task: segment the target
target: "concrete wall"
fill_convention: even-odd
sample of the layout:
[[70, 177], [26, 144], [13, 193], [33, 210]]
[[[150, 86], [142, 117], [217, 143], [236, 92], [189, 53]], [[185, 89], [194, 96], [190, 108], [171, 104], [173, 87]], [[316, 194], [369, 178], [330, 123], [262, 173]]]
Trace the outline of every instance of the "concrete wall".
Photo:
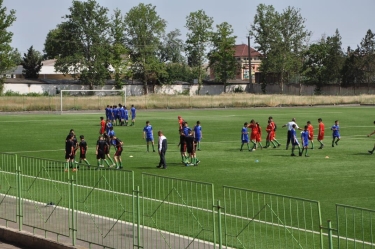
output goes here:
[[[35, 83], [31, 84], [21, 83], [4, 83], [4, 92], [9, 91], [17, 92], [21, 94], [34, 93], [42, 94], [46, 92], [50, 95], [56, 95], [56, 88], [63, 90], [87, 90], [89, 89], [87, 85], [83, 85], [68, 83], [63, 84], [59, 83]], [[363, 84], [355, 87], [346, 87], [346, 88], [335, 85], [325, 86], [321, 88], [321, 94], [326, 95], [347, 95], [370, 94], [375, 94], [375, 85], [367, 85]], [[149, 86], [148, 89], [149, 93], [164, 94], [169, 94], [171, 95], [184, 93], [190, 95], [196, 95], [198, 92], [198, 85], [192, 85], [184, 83], [169, 85], [161, 85]], [[292, 95], [314, 95], [316, 87], [313, 85], [291, 84], [285, 84], [283, 94]], [[201, 86], [200, 95], [218, 95], [223, 93], [225, 87], [221, 84], [205, 84]], [[139, 96], [144, 94], [144, 89], [142, 84], [129, 84], [124, 87], [128, 96]], [[248, 83], [238, 83], [236, 84], [228, 84], [226, 92], [230, 93], [240, 88], [246, 92], [248, 91]], [[266, 94], [281, 94], [280, 86], [276, 84], [270, 84], [265, 87]], [[253, 89], [256, 94], [263, 94], [261, 84], [253, 84]], [[95, 90], [114, 90], [115, 88], [113, 84], [109, 84], [102, 87], [96, 87]], [[83, 92], [74, 92], [73, 94], [88, 94]], [[103, 92], [95, 94], [104, 94]]]

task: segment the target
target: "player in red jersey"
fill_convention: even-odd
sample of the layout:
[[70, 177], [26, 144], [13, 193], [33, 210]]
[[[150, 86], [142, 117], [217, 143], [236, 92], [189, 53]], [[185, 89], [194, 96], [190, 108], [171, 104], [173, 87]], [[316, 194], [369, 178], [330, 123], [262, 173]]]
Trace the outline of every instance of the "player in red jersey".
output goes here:
[[325, 127], [323, 121], [322, 123], [322, 118], [319, 118], [318, 120], [319, 126], [318, 137], [317, 139], [320, 144], [320, 147], [317, 149], [322, 149], [324, 146], [323, 142], [324, 138], [324, 131]]
[[314, 138], [314, 130], [313, 126], [312, 126], [310, 121], [307, 121], [307, 129], [309, 134], [309, 138], [308, 139], [311, 143], [312, 146], [311, 149], [314, 149], [313, 136]]

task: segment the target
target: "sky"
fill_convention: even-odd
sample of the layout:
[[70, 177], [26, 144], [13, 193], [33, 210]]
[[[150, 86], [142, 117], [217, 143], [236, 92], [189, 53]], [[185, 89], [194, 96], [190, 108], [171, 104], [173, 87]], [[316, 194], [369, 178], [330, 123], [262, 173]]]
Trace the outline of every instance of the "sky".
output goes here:
[[[207, 15], [213, 18], [215, 25], [225, 22], [231, 24], [237, 37], [237, 44], [247, 43], [247, 35], [256, 13], [256, 7], [260, 4], [273, 5], [276, 10], [280, 12], [289, 6], [300, 9], [302, 17], [306, 19], [306, 29], [312, 32], [311, 43], [318, 41], [322, 35], [331, 36], [338, 29], [342, 37], [342, 47], [346, 50], [347, 46], [356, 47], [364, 37], [369, 28], [375, 33], [375, 0], [262, 0], [236, 0], [232, 1], [218, 0], [151, 0], [147, 1], [131, 0], [96, 0], [100, 5], [108, 8], [111, 15], [116, 7], [124, 14], [140, 3], [150, 4], [154, 5], [159, 16], [167, 21], [167, 32], [178, 28], [181, 32], [183, 41], [185, 40], [187, 31], [185, 27], [186, 19], [189, 13], [203, 9]], [[42, 53], [47, 33], [63, 21], [62, 17], [69, 13], [68, 9], [72, 4], [72, 0], [3, 0], [3, 7], [15, 10], [17, 19], [9, 29], [13, 34], [12, 47], [17, 48], [23, 56], [31, 46]], [[251, 47], [256, 46], [252, 40]]]

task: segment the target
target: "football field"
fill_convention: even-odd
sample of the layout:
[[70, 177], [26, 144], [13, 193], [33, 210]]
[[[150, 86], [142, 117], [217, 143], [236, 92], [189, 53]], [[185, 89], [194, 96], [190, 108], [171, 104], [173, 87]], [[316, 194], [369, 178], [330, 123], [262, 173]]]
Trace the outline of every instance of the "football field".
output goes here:
[[[116, 136], [124, 142], [124, 150], [122, 156], [124, 168], [135, 172], [135, 185], [141, 185], [141, 172], [184, 179], [213, 183], [215, 188], [215, 199], [223, 199], [222, 186], [225, 185], [320, 201], [321, 205], [323, 221], [335, 218], [335, 204], [337, 203], [371, 209], [375, 208], [375, 183], [374, 156], [367, 152], [374, 147], [375, 137], [367, 137], [374, 129], [373, 107], [335, 107], [278, 108], [224, 109], [201, 110], [197, 109], [175, 110], [137, 110], [136, 126], [114, 126]], [[100, 116], [104, 116], [104, 111], [96, 113], [73, 113], [60, 115], [52, 114], [22, 114], [0, 115], [0, 121], [2, 129], [2, 139], [1, 152], [15, 153], [20, 155], [64, 161], [65, 139], [71, 129], [75, 130], [77, 137], [84, 135], [89, 146], [87, 158], [92, 165], [97, 165], [95, 157], [95, 148], [99, 133]], [[255, 152], [239, 151], [241, 143], [240, 137], [243, 124], [253, 119], [259, 122], [263, 130], [262, 142], [265, 146], [267, 120], [271, 115], [277, 125], [276, 137], [282, 146], [278, 148], [257, 149]], [[198, 166], [187, 167], [182, 164], [178, 146], [179, 138], [177, 116], [182, 116], [192, 129], [198, 120], [201, 122], [203, 137], [197, 156], [201, 162]], [[309, 150], [310, 157], [290, 157], [291, 151], [286, 151], [285, 146], [287, 129], [281, 127], [294, 117], [299, 126], [303, 127], [310, 120], [315, 130], [314, 150]], [[143, 128], [148, 119], [151, 123], [157, 145], [157, 131], [162, 129], [168, 141], [167, 162], [168, 170], [161, 170], [156, 168], [159, 160], [158, 153], [146, 152], [146, 144], [143, 138]], [[317, 118], [322, 118], [326, 128], [324, 143], [325, 147], [320, 151], [317, 140]], [[337, 146], [331, 147], [332, 138], [330, 128], [336, 119], [340, 121], [341, 140]], [[80, 159], [78, 154], [76, 160]]]

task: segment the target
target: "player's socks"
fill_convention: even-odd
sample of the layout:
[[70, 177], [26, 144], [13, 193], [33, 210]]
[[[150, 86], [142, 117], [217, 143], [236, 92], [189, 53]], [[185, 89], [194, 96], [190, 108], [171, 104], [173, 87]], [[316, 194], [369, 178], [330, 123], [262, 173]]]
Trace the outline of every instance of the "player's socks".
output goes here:
[[311, 149], [314, 149], [314, 144], [311, 140], [311, 145], [312, 145]]
[[262, 144], [260, 142], [258, 143], [261, 149], [262, 148], [263, 148]]
[[243, 148], [243, 146], [244, 144], [242, 142], [240, 149], [241, 152]]
[[302, 148], [302, 151], [299, 153], [303, 153], [305, 149], [306, 148]]
[[87, 165], [91, 165], [90, 164], [87, 159], [84, 159], [84, 160]]
[[97, 166], [100, 167], [100, 160], [97, 160]]
[[270, 141], [272, 144], [275, 149], [276, 147], [276, 146], [274, 142], [272, 141]]
[[122, 161], [119, 161], [119, 167], [122, 168]]
[[69, 162], [66, 162], [65, 169], [66, 171], [69, 167]]
[[112, 158], [110, 156], [109, 159], [111, 161], [112, 165], [115, 164]]
[[305, 156], [307, 156], [308, 147], [307, 149], [306, 147]]
[[252, 141], [251, 142], [253, 145], [252, 150], [256, 149], [256, 143]]
[[275, 139], [271, 141], [277, 142], [276, 143], [279, 147], [281, 144]]
[[248, 142], [247, 145], [248, 150], [250, 150], [250, 144]]
[[152, 146], [153, 152], [155, 152], [154, 145], [153, 143]]
[[149, 152], [149, 145], [147, 145], [147, 152]]
[[110, 164], [109, 163], [105, 158], [104, 161], [107, 165], [109, 168]]

